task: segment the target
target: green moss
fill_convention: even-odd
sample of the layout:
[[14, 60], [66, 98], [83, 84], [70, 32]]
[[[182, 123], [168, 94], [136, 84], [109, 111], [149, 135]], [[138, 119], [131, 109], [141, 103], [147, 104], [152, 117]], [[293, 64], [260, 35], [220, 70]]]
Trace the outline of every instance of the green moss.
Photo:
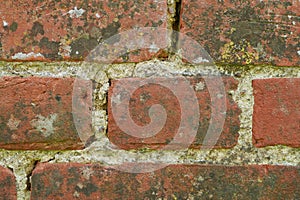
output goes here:
[[15, 32], [16, 31], [18, 27], [18, 23], [16, 23], [15, 21], [10, 25], [9, 29], [13, 32]]

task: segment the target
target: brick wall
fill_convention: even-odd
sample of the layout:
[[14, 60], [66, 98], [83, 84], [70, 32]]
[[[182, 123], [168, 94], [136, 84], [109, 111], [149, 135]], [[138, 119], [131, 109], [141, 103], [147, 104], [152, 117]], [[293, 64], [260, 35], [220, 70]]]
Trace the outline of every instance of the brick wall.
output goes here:
[[300, 2], [292, 0], [280, 1], [215, 1], [197, 0], [115, 1], [111, 0], [75, 1], [9, 1], [0, 3], [0, 89], [0, 199], [300, 199], [300, 14]]

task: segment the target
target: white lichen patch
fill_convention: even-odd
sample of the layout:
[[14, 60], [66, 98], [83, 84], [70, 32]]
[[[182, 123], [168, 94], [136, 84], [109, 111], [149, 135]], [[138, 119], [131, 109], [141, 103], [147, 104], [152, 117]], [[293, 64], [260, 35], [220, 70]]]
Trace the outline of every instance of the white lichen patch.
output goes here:
[[84, 184], [80, 182], [76, 185], [81, 189], [84, 187]]
[[46, 137], [50, 136], [51, 135], [55, 132], [55, 128], [54, 123], [55, 122], [57, 118], [57, 114], [51, 114], [47, 117], [45, 117], [41, 115], [37, 115], [36, 117], [37, 118], [30, 121], [32, 127], [41, 133]]
[[79, 198], [80, 196], [80, 192], [79, 194], [76, 190], [73, 194], [74, 199], [75, 198]]
[[94, 15], [98, 18], [100, 18], [101, 17], [99, 13], [97, 13]]
[[112, 100], [112, 104], [113, 103], [117, 105], [121, 104], [122, 100], [122, 98], [121, 94], [117, 94], [117, 96], [116, 94]]
[[205, 89], [205, 83], [201, 82], [197, 82], [199, 83], [196, 83], [195, 88], [196, 91], [201, 91]]
[[197, 64], [203, 63], [207, 63], [211, 62], [207, 59], [200, 57], [197, 58], [193, 60], [192, 59], [192, 63]]
[[152, 43], [149, 48], [149, 52], [153, 53], [157, 53], [159, 50], [158, 46], [154, 43]]
[[7, 21], [3, 20], [3, 27], [7, 27], [9, 25]]
[[21, 60], [33, 58], [44, 58], [44, 56], [40, 53], [36, 53], [32, 52], [28, 53], [23, 53], [19, 52], [12, 56], [12, 59], [16, 59]]
[[68, 11], [68, 15], [69, 14], [71, 18], [78, 18], [82, 16], [82, 15], [85, 11], [85, 10], [81, 8], [80, 9], [76, 9], [78, 8], [76, 7], [75, 6], [73, 10]]
[[297, 54], [300, 56], [300, 50], [296, 52], [298, 53]]
[[80, 170], [83, 177], [87, 180], [89, 180], [92, 175], [93, 175], [94, 171], [91, 169], [87, 167], [82, 167], [84, 168], [80, 168], [82, 169]]
[[17, 130], [19, 125], [21, 121], [21, 120], [18, 119], [14, 117], [15, 116], [11, 114], [10, 118], [7, 123], [7, 125], [11, 131]]
[[70, 57], [70, 54], [72, 50], [71, 51], [71, 46], [67, 45], [60, 45], [60, 46], [59, 50], [58, 55], [60, 55], [64, 57]]

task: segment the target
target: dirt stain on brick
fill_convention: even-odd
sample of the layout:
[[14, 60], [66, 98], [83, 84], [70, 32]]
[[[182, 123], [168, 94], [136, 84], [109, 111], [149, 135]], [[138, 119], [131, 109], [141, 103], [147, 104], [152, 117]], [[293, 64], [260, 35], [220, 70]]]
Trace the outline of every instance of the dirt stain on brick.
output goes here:
[[114, 22], [110, 24], [105, 28], [101, 30], [102, 34], [102, 39], [105, 40], [117, 34], [119, 29], [121, 25], [119, 22], [120, 21], [115, 21], [117, 22]]
[[46, 37], [44, 37], [40, 40], [39, 45], [39, 46], [42, 50], [42, 53], [44, 57], [51, 59], [58, 59], [59, 57], [58, 52], [59, 54], [59, 42], [49, 41], [50, 40]]
[[42, 24], [38, 22], [34, 22], [33, 26], [31, 30], [31, 34], [34, 36], [37, 36], [39, 34], [44, 35], [44, 29]]
[[[202, 14], [197, 16], [192, 9], [185, 6], [185, 12], [182, 18], [185, 24], [183, 26], [184, 31], [196, 38], [204, 47], [212, 57], [220, 62], [241, 64], [260, 63], [269, 63], [281, 65], [295, 65], [299, 64], [298, 60], [295, 54], [299, 45], [299, 40], [297, 23], [298, 19], [297, 8], [297, 3], [276, 1], [267, 2], [263, 1], [258, 2], [248, 1], [232, 1], [228, 2], [220, 1], [216, 4], [205, 1], [209, 4], [195, 10]], [[201, 35], [192, 27], [200, 25], [204, 28], [200, 27]], [[224, 51], [232, 43], [232, 51]], [[243, 54], [239, 54], [242, 50]]]
[[88, 36], [84, 36], [84, 37], [79, 38], [73, 41], [70, 46], [71, 46], [71, 52], [70, 54], [71, 58], [80, 59], [88, 55], [89, 51], [93, 49], [97, 46], [98, 43], [96, 38], [93, 38]]

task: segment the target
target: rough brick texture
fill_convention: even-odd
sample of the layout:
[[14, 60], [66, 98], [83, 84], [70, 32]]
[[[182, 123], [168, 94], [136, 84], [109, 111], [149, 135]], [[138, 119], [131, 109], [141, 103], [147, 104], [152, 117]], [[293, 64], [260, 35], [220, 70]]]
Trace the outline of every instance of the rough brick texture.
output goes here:
[[[1, 3], [0, 12], [1, 13], [0, 20], [1, 24], [0, 29], [0, 58], [9, 60], [13, 59], [30, 60], [60, 60], [64, 59], [81, 60], [93, 49], [101, 42], [114, 35], [123, 31], [138, 27], [156, 27], [167, 28], [167, 3], [165, 0], [153, 1], [146, 1], [142, 0], [134, 1], [119, 1], [103, 0], [81, 1], [78, 0], [70, 1], [65, 0], [61, 1], [24, 1], [19, 0], [15, 1], [6, 1]], [[137, 61], [144, 60], [157, 55], [157, 52], [143, 51], [135, 51], [132, 55], [124, 54], [121, 61]], [[167, 39], [160, 37], [161, 41]]]
[[15, 200], [17, 199], [16, 184], [15, 176], [14, 176], [13, 172], [8, 169], [1, 167], [0, 168], [0, 189], [1, 187], [0, 194], [0, 199], [7, 200]]
[[[0, 200], [30, 199], [34, 200], [103, 199], [115, 200], [184, 199], [192, 200], [205, 199], [291, 199], [300, 200], [300, 167], [299, 163], [300, 141], [300, 0], [49, 0], [1, 0], [0, 5], [0, 165]], [[73, 77], [82, 63], [88, 76], [95, 75], [90, 81]], [[281, 78], [257, 79], [261, 77], [293, 77], [299, 78]], [[165, 159], [170, 164], [154, 162]], [[219, 68], [221, 76], [214, 76]], [[193, 68], [187, 62], [196, 64]], [[218, 66], [212, 70], [214, 62]]]
[[254, 98], [255, 102], [254, 106], [253, 121], [253, 144], [257, 147], [261, 147], [280, 144], [295, 147], [300, 147], [300, 78], [272, 78], [270, 79], [263, 79], [253, 80]]
[[[115, 86], [118, 81], [122, 80], [122, 85], [129, 88], [133, 85], [137, 85], [145, 79], [137, 78], [129, 78], [127, 79], [113, 80], [109, 91], [108, 104], [108, 137], [112, 143], [123, 149], [149, 148], [154, 149], [162, 148], [167, 145], [173, 145], [170, 143], [174, 138], [178, 131], [181, 122], [182, 112], [189, 112], [190, 107], [186, 110], [182, 110], [177, 98], [172, 91], [167, 88], [157, 84], [147, 84], [137, 89], [130, 98], [130, 114], [134, 123], [140, 126], [144, 126], [150, 123], [150, 120], [148, 112], [150, 107], [155, 104], [159, 104], [164, 107], [167, 113], [166, 122], [162, 129], [157, 132], [152, 137], [142, 138], [135, 137], [123, 131], [116, 122], [112, 108], [117, 102], [112, 102], [112, 96]], [[214, 147], [217, 148], [231, 148], [237, 143], [239, 127], [239, 118], [240, 110], [228, 92], [236, 89], [238, 83], [231, 77], [225, 77], [225, 75], [221, 81], [223, 81], [226, 94], [227, 110], [225, 122], [220, 136]], [[212, 107], [218, 108], [219, 105], [212, 105], [210, 95], [218, 95], [209, 93], [205, 79], [198, 77], [189, 78], [189, 83], [193, 88], [196, 95], [199, 107], [200, 115], [198, 122], [199, 124], [197, 134], [190, 148], [201, 148], [203, 143], [202, 143], [207, 133], [211, 118], [212, 112]], [[156, 78], [157, 82], [168, 82], [176, 80], [179, 82], [182, 80], [175, 78]], [[181, 146], [179, 141], [179, 144], [174, 144], [175, 149], [179, 149], [187, 146], [184, 144]], [[189, 101], [189, 94], [184, 97], [184, 101]], [[179, 90], [183, 92], [184, 88]], [[214, 92], [213, 88], [210, 92]], [[217, 87], [215, 84], [213, 87]], [[120, 95], [123, 95], [121, 91]], [[210, 79], [214, 80], [215, 78]]]
[[171, 199], [300, 199], [300, 169], [297, 167], [273, 166], [236, 166], [232, 167], [224, 166], [179, 165], [172, 165], [151, 173], [138, 174], [121, 172], [110, 168], [106, 168], [96, 164], [87, 164], [62, 163], [58, 164], [41, 164], [34, 170], [32, 178], [32, 186], [31, 199], [127, 199], [156, 199], [160, 198]]
[[[78, 149], [83, 148], [84, 144], [80, 139], [73, 121], [72, 99], [74, 78], [53, 78], [31, 77], [26, 78], [16, 77], [2, 77], [0, 80], [0, 134], [0, 148], [11, 149]], [[78, 96], [87, 106], [91, 106], [91, 93], [89, 82], [81, 82], [86, 84], [84, 88], [85, 96]], [[89, 114], [82, 112], [82, 115], [89, 116], [85, 114]]]
[[286, 66], [300, 65], [300, 36], [300, 2], [292, 0], [282, 1], [269, 1], [265, 0], [261, 1], [248, 0], [244, 1], [237, 0], [231, 1], [227, 0], [223, 1], [209, 0], [183, 0], [181, 15], [181, 32], [197, 40], [217, 62], [236, 63], [269, 63]]

